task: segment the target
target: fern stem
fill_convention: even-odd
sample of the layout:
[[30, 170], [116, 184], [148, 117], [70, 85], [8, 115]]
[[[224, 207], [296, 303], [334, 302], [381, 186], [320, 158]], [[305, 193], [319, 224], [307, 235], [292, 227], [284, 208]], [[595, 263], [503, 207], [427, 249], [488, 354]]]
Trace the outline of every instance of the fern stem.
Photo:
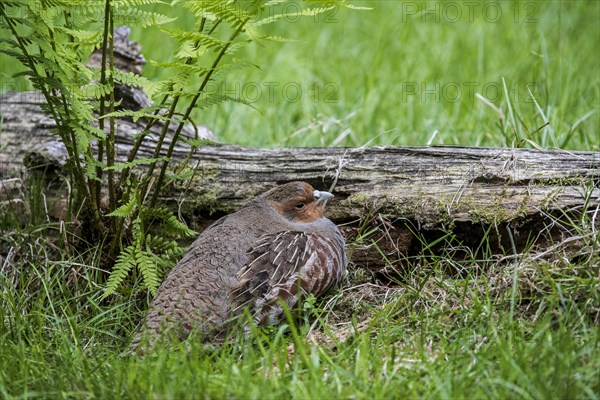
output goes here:
[[[77, 148], [77, 140], [74, 129], [67, 123], [68, 131], [70, 135], [72, 150], [72, 155], [75, 165], [75, 174], [79, 183], [79, 190], [83, 192], [88, 191], [85, 197], [89, 197], [91, 215], [92, 219], [92, 224], [99, 234], [102, 230], [99, 212], [98, 205], [95, 201], [96, 193], [96, 186], [94, 180], [90, 179], [86, 179]], [[64, 113], [64, 120], [72, 123], [73, 119], [69, 107], [69, 103], [63, 90], [58, 93], [54, 93], [54, 97], [59, 98], [62, 105]], [[56, 52], [55, 39], [53, 31], [48, 26], [48, 33], [52, 49]], [[86, 151], [88, 158], [93, 159], [92, 147], [88, 145]], [[58, 59], [54, 61], [59, 64]], [[84, 198], [80, 199], [84, 202]]]
[[[109, 41], [109, 69], [110, 73], [109, 77], [110, 95], [110, 110], [111, 114], [114, 113], [115, 102], [114, 81], [114, 22], [113, 9], [109, 7], [109, 28], [110, 32]], [[106, 151], [107, 161], [107, 167], [113, 167], [115, 160], [115, 118], [112, 114], [109, 119], [109, 133]], [[115, 198], [114, 171], [110, 169], [108, 169], [108, 176], [109, 203], [110, 207], [116, 207]], [[110, 0], [106, 1], [110, 4]]]
[[248, 17], [241, 22], [228, 41], [222, 48], [204, 78], [196, 94], [189, 105], [173, 136], [168, 150], [166, 155], [167, 159], [163, 161], [159, 177], [155, 185], [150, 205], [150, 207], [155, 207], [164, 179], [167, 167], [171, 158], [175, 146], [178, 140], [180, 134], [203, 91], [208, 83], [211, 77], [216, 70], [217, 66], [224, 56], [229, 47], [240, 33], [250, 18]]
[[[153, 155], [154, 158], [158, 158], [168, 131], [170, 121], [165, 121]], [[156, 166], [156, 162], [153, 162], [149, 167], [146, 177], [145, 181], [142, 185], [141, 197], [146, 198], [146, 192], [148, 191], [152, 176]], [[180, 99], [178, 94], [174, 99], [170, 107], [167, 115], [172, 116]]]
[[[146, 126], [135, 142], [129, 154], [127, 161], [129, 163], [134, 160], [145, 137], [150, 131], [151, 127], [158, 122], [158, 119], [151, 119]], [[118, 187], [121, 187], [129, 175], [130, 167], [125, 167], [119, 178]], [[161, 136], [159, 139], [160, 146], [156, 145], [159, 150], [164, 140], [164, 135], [166, 135], [170, 121], [165, 121], [165, 126], [161, 132]], [[161, 108], [167, 101], [170, 95], [164, 95], [157, 109], [154, 111], [154, 115], [157, 116]], [[199, 34], [203, 32], [206, 23], [206, 19], [204, 16], [201, 20], [198, 30]], [[175, 108], [171, 106], [167, 114], [169, 118], [173, 116]], [[194, 57], [187, 57], [185, 64], [190, 64], [194, 61]], [[148, 178], [150, 177], [154, 169], [155, 163], [152, 163], [150, 167], [151, 172], [147, 174]], [[208, 33], [212, 33], [220, 21], [220, 19]], [[179, 95], [173, 97], [178, 101]], [[148, 186], [144, 186], [144, 193], [147, 187]], [[195, 41], [197, 46], [199, 41]], [[155, 158], [159, 156], [156, 154]]]
[[[170, 120], [175, 114], [176, 107], [180, 99], [180, 94], [183, 89], [180, 89], [180, 93], [173, 96], [173, 101], [167, 113], [167, 120], [165, 121], [155, 149], [154, 158], [158, 158], [162, 149], [164, 141], [170, 125]], [[146, 192], [148, 191], [151, 178], [156, 166], [156, 162], [153, 162], [149, 167], [146, 177], [147, 177], [142, 187], [143, 188], [141, 193], [145, 196]], [[142, 137], [140, 137], [136, 143], [137, 148], [134, 146], [135, 154], [132, 149], [132, 153], [130, 156], [129, 162], [133, 161], [135, 155], [141, 144]], [[202, 18], [198, 30], [201, 33], [204, 29], [206, 18]], [[188, 57], [184, 63], [188, 65], [194, 62], [194, 57]], [[200, 41], [196, 41], [197, 46]], [[169, 96], [165, 96], [164, 101]], [[185, 122], [185, 116], [183, 120]]]
[[[120, 248], [122, 238], [122, 234], [125, 222], [125, 218], [115, 218], [115, 222], [111, 225], [112, 233], [112, 241], [111, 241], [108, 253], [108, 260], [117, 260], [117, 252]], [[122, 192], [121, 201], [122, 204], [126, 204], [129, 200], [134, 190], [138, 193], [142, 193], [139, 189], [139, 183], [135, 174], [130, 177], [132, 181], [131, 185], [127, 186], [126, 190], [123, 194]], [[139, 213], [141, 205], [140, 201], [138, 199], [138, 207], [137, 209]], [[131, 219], [135, 218], [135, 215], [132, 214]], [[135, 192], [133, 194], [135, 197]]]
[[[101, 85], [106, 85], [106, 59], [109, 29], [110, 0], [105, 0], [104, 21], [102, 48], [101, 68], [100, 75], [100, 81]], [[99, 141], [98, 146], [98, 151], [97, 160], [101, 163], [104, 156], [104, 148], [108, 146], [108, 138]], [[106, 113], [106, 96], [101, 96], [99, 100], [99, 111], [101, 117]], [[96, 175], [99, 180], [96, 186], [100, 189], [103, 176], [102, 168], [99, 165], [96, 169]], [[104, 118], [99, 118], [98, 123], [100, 130], [104, 131], [105, 127]], [[98, 196], [96, 201], [99, 205], [100, 199], [100, 190], [98, 190]], [[111, 203], [108, 208], [115, 206]]]

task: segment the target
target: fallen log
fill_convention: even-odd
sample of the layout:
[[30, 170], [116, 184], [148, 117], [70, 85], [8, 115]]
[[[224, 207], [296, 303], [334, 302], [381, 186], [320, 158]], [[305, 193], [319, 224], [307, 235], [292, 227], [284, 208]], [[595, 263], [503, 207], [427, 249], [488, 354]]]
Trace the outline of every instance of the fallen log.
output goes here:
[[[177, 211], [182, 218], [199, 231], [217, 218], [236, 209], [248, 199], [278, 184], [294, 180], [303, 180], [320, 189], [331, 189], [335, 195], [328, 208], [331, 218], [340, 225], [349, 242], [353, 244], [353, 262], [381, 272], [391, 261], [422, 254], [425, 247], [431, 254], [446, 249], [451, 241], [470, 252], [481, 246], [481, 238], [485, 235], [489, 240], [488, 248], [495, 254], [506, 255], [533, 245], [543, 246], [558, 235], [569, 234], [555, 222], [562, 214], [578, 215], [586, 212], [596, 228], [600, 223], [597, 217], [600, 204], [600, 152], [492, 148], [430, 147], [299, 148], [277, 149], [251, 148], [217, 144], [197, 148], [190, 162], [194, 174], [186, 181], [173, 181], [171, 189], [163, 191], [162, 201]], [[54, 124], [39, 108], [42, 97], [31, 92], [7, 94], [0, 97], [3, 125], [0, 137], [0, 178], [4, 184], [0, 189], [5, 199], [18, 193], [23, 171], [39, 168], [53, 176], [63, 168], [67, 156], [64, 147], [50, 131]], [[130, 120], [121, 120], [117, 137], [119, 161], [123, 161], [141, 127]], [[140, 157], [151, 157], [157, 134], [150, 134], [140, 150]], [[173, 159], [180, 162], [188, 156], [189, 147], [183, 145], [175, 149]], [[436, 247], [427, 245], [445, 237]], [[54, 196], [66, 195], [64, 191], [53, 191]]]
[[[162, 191], [164, 203], [178, 211], [181, 218], [200, 231], [217, 218], [238, 208], [244, 201], [278, 184], [294, 180], [304, 180], [319, 189], [331, 189], [336, 195], [328, 207], [331, 218], [340, 225], [351, 247], [353, 263], [379, 272], [402, 259], [425, 254], [447, 253], [450, 247], [455, 257], [485, 249], [488, 255], [507, 256], [533, 245], [546, 247], [562, 236], [570, 236], [569, 243], [577, 243], [568, 227], [557, 221], [561, 218], [587, 218], [597, 233], [600, 222], [600, 152], [579, 151], [448, 147], [391, 147], [270, 149], [248, 148], [230, 145], [209, 145], [195, 149], [190, 161], [193, 174], [186, 181], [174, 181], [171, 188]], [[48, 218], [64, 219], [67, 192], [61, 184], [67, 154], [63, 144], [51, 132], [56, 123], [40, 110], [45, 98], [38, 92], [6, 93], [0, 96], [0, 207], [15, 206], [26, 212], [26, 177], [36, 176], [46, 181], [45, 198]], [[139, 44], [129, 40], [129, 28], [120, 26], [115, 32], [115, 55], [118, 68], [139, 74], [144, 61]], [[118, 119], [116, 139], [116, 159], [123, 163], [145, 121]], [[150, 101], [140, 89], [121, 85], [114, 89], [122, 108], [137, 109], [150, 105]], [[139, 157], [152, 157], [162, 125], [160, 121], [154, 125], [139, 151]], [[207, 128], [186, 126], [181, 134], [188, 138], [212, 138], [212, 133]], [[191, 150], [189, 146], [178, 143], [172, 156], [176, 164], [185, 160]], [[97, 49], [88, 60], [91, 65], [99, 65], [101, 56]]]

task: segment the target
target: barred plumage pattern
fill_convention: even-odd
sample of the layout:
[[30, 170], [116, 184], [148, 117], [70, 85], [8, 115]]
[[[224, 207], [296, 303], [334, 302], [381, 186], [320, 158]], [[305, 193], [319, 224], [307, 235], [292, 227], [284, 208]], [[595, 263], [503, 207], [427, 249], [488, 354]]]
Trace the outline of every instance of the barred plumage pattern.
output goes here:
[[138, 347], [145, 336], [152, 343], [166, 330], [174, 331], [184, 340], [192, 330], [199, 330], [203, 339], [217, 344], [223, 340], [229, 329], [246, 306], [257, 324], [272, 324], [283, 320], [282, 301], [292, 310], [302, 296], [312, 294], [319, 296], [342, 279], [347, 257], [344, 240], [334, 223], [324, 217], [324, 206], [331, 194], [314, 190], [308, 183], [293, 182], [274, 188], [251, 201], [234, 213], [222, 218], [206, 229], [190, 247], [187, 253], [169, 274], [158, 290], [141, 331], [133, 340], [132, 347], [141, 353]]
[[231, 290], [230, 299], [233, 315], [239, 314], [244, 307], [248, 306], [257, 325], [280, 323], [284, 316], [282, 302], [290, 309], [293, 309], [300, 298], [309, 294], [319, 296], [342, 279], [346, 258], [343, 239], [338, 231], [331, 234], [311, 233], [287, 231], [263, 236], [248, 253], [249, 261], [239, 273], [239, 283]]

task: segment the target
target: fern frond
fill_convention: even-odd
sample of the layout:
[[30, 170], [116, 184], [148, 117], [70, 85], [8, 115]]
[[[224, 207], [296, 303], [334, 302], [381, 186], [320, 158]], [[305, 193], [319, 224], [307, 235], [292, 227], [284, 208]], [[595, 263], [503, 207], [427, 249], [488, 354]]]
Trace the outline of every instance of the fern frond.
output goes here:
[[173, 17], [168, 17], [162, 14], [154, 12], [145, 11], [137, 9], [125, 9], [115, 14], [114, 23], [121, 25], [138, 25], [144, 28], [151, 27], [155, 27], [175, 21], [177, 19]]
[[128, 202], [122, 205], [111, 212], [106, 216], [113, 217], [130, 218], [133, 214], [136, 208], [137, 201], [137, 197], [134, 191], [134, 193], [128, 201]]
[[190, 42], [186, 42], [181, 44], [175, 55], [176, 58], [180, 60], [185, 60], [190, 59], [194, 60], [200, 58], [206, 54], [207, 50], [206, 48], [201, 46], [197, 46]]
[[157, 219], [162, 223], [164, 228], [167, 232], [189, 237], [197, 234], [198, 233], [191, 229], [177, 218], [172, 211], [165, 207], [156, 207], [154, 208], [144, 208], [141, 212], [142, 217], [144, 220]]
[[167, 240], [161, 237], [149, 235], [146, 238], [147, 247], [153, 254], [158, 255], [155, 259], [157, 266], [162, 270], [172, 268], [184, 253], [185, 249], [178, 244], [175, 240]]
[[219, 70], [214, 73], [213, 76], [214, 81], [218, 81], [229, 73], [251, 67], [258, 68], [260, 71], [261, 67], [247, 60], [243, 59], [238, 59], [234, 58], [230, 63], [225, 64], [219, 68]]
[[154, 4], [164, 4], [164, 1], [160, 0], [113, 0], [112, 5], [115, 10], [120, 10], [120, 9], [136, 7], [143, 5]]
[[106, 171], [111, 170], [119, 172], [122, 171], [126, 168], [132, 168], [136, 166], [153, 164], [160, 161], [165, 161], [169, 160], [165, 157], [159, 157], [157, 158], [143, 158], [135, 160], [129, 162], [115, 163], [113, 166], [102, 168]]
[[86, 154], [85, 159], [85, 171], [86, 175], [89, 180], [94, 180], [99, 182], [101, 181], [97, 175], [97, 168], [102, 168], [105, 164], [100, 162], [88, 154]]
[[[105, 114], [99, 117], [99, 119], [105, 119], [111, 117], [121, 118], [124, 117], [131, 117], [134, 122], [142, 118], [146, 118], [161, 121], [173, 121], [175, 118], [170, 118], [158, 115], [140, 110], [121, 110]], [[162, 92], [163, 94], [166, 92]]]
[[156, 254], [160, 253], [173, 252], [177, 252], [183, 249], [175, 240], [170, 240], [164, 237], [147, 234], [146, 237], [146, 244], [147, 248], [152, 250]]
[[111, 90], [110, 85], [106, 84], [102, 84], [97, 81], [84, 86], [81, 88], [83, 97], [90, 99], [99, 99], [110, 94]]
[[241, 48], [246, 47], [248, 43], [246, 42], [236, 42], [238, 43], [234, 43], [229, 46], [225, 53], [227, 55], [231, 55], [237, 53]]
[[173, 38], [181, 42], [194, 42], [201, 46], [211, 49], [217, 48], [218, 49], [222, 48], [227, 42], [219, 39], [213, 36], [208, 35], [203, 33], [190, 31], [185, 31], [177, 29], [161, 29], [166, 33]]
[[150, 97], [154, 96], [158, 89], [158, 83], [153, 82], [146, 78], [131, 72], [126, 72], [121, 70], [115, 69], [114, 72], [114, 77], [115, 81], [119, 82], [125, 85], [139, 87]]
[[90, 145], [90, 138], [86, 130], [79, 126], [73, 126], [75, 134], [75, 142], [77, 150], [79, 154], [85, 154]]
[[345, 1], [341, 1], [343, 2], [340, 2], [340, 6], [343, 8], [355, 10], [359, 10], [366, 11], [373, 10], [373, 7], [361, 6], [354, 5]]
[[18, 50], [4, 49], [0, 49], [0, 53], [2, 53], [15, 58], [19, 60], [22, 63], [26, 63], [28, 60], [23, 54], [22, 52]]
[[262, 40], [266, 40], [274, 42], [288, 43], [295, 42], [299, 42], [297, 41], [299, 40], [286, 38], [282, 36], [272, 35], [266, 35], [262, 37]]
[[123, 282], [130, 271], [132, 271], [137, 265], [136, 255], [139, 249], [134, 243], [124, 249], [119, 256], [107, 281], [106, 289], [102, 297], [103, 300], [115, 292]]
[[201, 138], [195, 138], [191, 139], [183, 138], [182, 141], [183, 142], [190, 145], [194, 147], [202, 147], [207, 145], [216, 144], [213, 140]]
[[[187, 64], [180, 62], [158, 62], [150, 60], [149, 63], [152, 65], [161, 69], [171, 68], [176, 69], [181, 73], [189, 76], [190, 75], [201, 76], [207, 73], [210, 69], [197, 65]], [[157, 90], [161, 91], [160, 90], [161, 86], [157, 86]]]
[[85, 44], [94, 45], [98, 45], [101, 41], [101, 31], [95, 31], [77, 30], [59, 26], [55, 28], [58, 32], [66, 34], [71, 36], [77, 39], [78, 45]]
[[175, 173], [166, 175], [167, 180], [171, 182], [176, 181], [186, 181], [190, 179], [194, 176], [194, 171], [190, 169], [187, 169], [183, 172]]
[[137, 255], [136, 259], [137, 263], [137, 268], [141, 274], [143, 279], [142, 280], [143, 285], [154, 295], [155, 295], [159, 285], [158, 270], [156, 260], [158, 257], [152, 253], [147, 251], [140, 251]]
[[[269, 16], [259, 19], [252, 24], [256, 26], [262, 26], [274, 23], [284, 19], [289, 19], [296, 20], [297, 18], [304, 17], [315, 16], [335, 9], [337, 5], [336, 2], [325, 2], [322, 6], [318, 6], [303, 8], [301, 9], [294, 7], [285, 11], [277, 13], [271, 12]], [[277, 5], [283, 2], [270, 2], [269, 6]]]
[[194, 109], [195, 108], [200, 110], [208, 108], [215, 105], [227, 102], [235, 102], [247, 105], [252, 107], [251, 103], [243, 99], [217, 93], [212, 93], [205, 96], [196, 102]]
[[240, 26], [246, 20], [247, 16], [243, 11], [238, 8], [231, 1], [216, 1], [194, 0], [186, 0], [182, 2], [182, 6], [193, 13], [198, 18], [206, 18], [210, 20], [220, 19], [226, 22], [230, 25], [234, 27]]
[[131, 226], [132, 226], [132, 235], [135, 242], [138, 243], [138, 247], [140, 247], [144, 237], [143, 234], [142, 224], [142, 220], [140, 216], [138, 215], [137, 217], [133, 219]]
[[327, 6], [315, 7], [309, 7], [301, 10], [294, 15], [299, 16], [305, 17], [319, 15], [329, 11], [333, 10], [337, 7], [333, 5], [325, 5]]

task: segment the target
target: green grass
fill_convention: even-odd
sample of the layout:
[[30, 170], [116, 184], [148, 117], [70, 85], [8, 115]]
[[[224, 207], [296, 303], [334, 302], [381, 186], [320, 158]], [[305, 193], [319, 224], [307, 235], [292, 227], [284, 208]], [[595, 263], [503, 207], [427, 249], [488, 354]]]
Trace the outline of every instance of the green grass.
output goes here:
[[[333, 305], [327, 313], [315, 306], [305, 320], [292, 322], [292, 329], [253, 332], [249, 339], [242, 339], [218, 349], [206, 349], [192, 340], [159, 348], [144, 358], [129, 355], [127, 348], [142, 307], [129, 296], [115, 297], [111, 304], [100, 304], [92, 254], [58, 262], [58, 252], [48, 252], [49, 240], [44, 238], [53, 227], [47, 226], [35, 232], [20, 232], [3, 241], [3, 245], [18, 237], [22, 246], [11, 256], [24, 268], [3, 272], [1, 277], [0, 314], [5, 324], [0, 325], [0, 395], [5, 398], [305, 398], [597, 398], [599, 394], [600, 284], [598, 277], [600, 259], [591, 250], [597, 243], [583, 240], [579, 263], [560, 260], [518, 264], [517, 296], [512, 297], [514, 264], [488, 259], [463, 260], [461, 274], [447, 272], [456, 265], [444, 257], [411, 259], [412, 269], [402, 272], [398, 283], [384, 299], [383, 290], [372, 285], [371, 293], [347, 281], [343, 292], [332, 294], [327, 300]], [[308, 332], [315, 317], [320, 322], [314, 331]]]
[[[262, 70], [249, 70], [232, 78], [224, 90], [251, 100], [258, 98], [255, 105], [263, 114], [242, 105], [229, 104], [195, 119], [209, 125], [224, 142], [263, 146], [331, 145], [347, 128], [352, 131], [338, 145], [360, 146], [365, 144], [406, 145], [443, 144], [511, 146], [524, 137], [498, 128], [498, 115], [474, 96], [477, 91], [506, 111], [507, 104], [503, 94], [502, 77], [506, 80], [511, 98], [534, 142], [543, 147], [565, 147], [573, 149], [600, 149], [599, 83], [600, 47], [600, 4], [581, 1], [567, 2], [501, 2], [501, 19], [496, 24], [483, 16], [483, 3], [473, 9], [473, 22], [469, 21], [468, 8], [461, 6], [462, 18], [453, 18], [450, 9], [443, 3], [429, 3], [429, 10], [439, 6], [439, 13], [422, 16], [412, 15], [409, 6], [422, 3], [391, 1], [364, 2], [373, 7], [373, 11], [355, 12], [346, 10], [322, 17], [318, 23], [310, 19], [278, 26], [275, 33], [297, 40], [283, 45], [253, 46], [247, 51], [247, 58], [261, 66]], [[534, 132], [544, 124], [527, 90], [529, 86], [549, 119], [553, 134], [548, 129]], [[143, 48], [151, 48], [152, 37], [140, 37]], [[586, 118], [580, 125], [575, 126], [579, 118]], [[300, 88], [301, 95], [296, 96], [294, 88]], [[149, 74], [159, 73], [149, 68]]]
[[[195, 121], [209, 126], [222, 142], [253, 146], [386, 145], [415, 145], [436, 144], [502, 146], [531, 146], [521, 141], [526, 138], [543, 148], [600, 149], [600, 80], [598, 69], [600, 62], [600, 3], [581, 1], [545, 1], [474, 3], [470, 5], [459, 2], [406, 2], [388, 1], [357, 2], [374, 8], [370, 11], [341, 10], [320, 16], [273, 26], [271, 32], [294, 40], [288, 43], [254, 44], [240, 54], [261, 68], [236, 71], [226, 76], [227, 84], [220, 90], [252, 102], [259, 111], [241, 104], [226, 104], [195, 115]], [[175, 46], [157, 29], [134, 29], [132, 38], [140, 42], [146, 59], [166, 61]], [[479, 92], [507, 114], [507, 103], [503, 88], [503, 77], [517, 116], [515, 129], [498, 126], [499, 114], [474, 96]], [[3, 57], [0, 87], [4, 90], [27, 87], [22, 82], [17, 84], [6, 76], [19, 70], [12, 60]], [[176, 7], [166, 11], [180, 16], [177, 26], [192, 29], [190, 16]], [[170, 71], [148, 65], [143, 73], [150, 78], [164, 77]], [[528, 92], [529, 87], [550, 123], [549, 127], [541, 129], [545, 122]], [[419, 13], [413, 7], [432, 11]]]
[[[86, 254], [66, 245], [60, 225], [45, 222], [40, 187], [32, 187], [28, 205], [37, 210], [29, 222], [3, 208], [0, 220], [0, 398], [350, 398], [361, 399], [398, 398], [600, 398], [600, 267], [598, 230], [588, 218], [560, 220], [579, 240], [574, 243], [555, 242], [552, 252], [541, 258], [534, 250], [500, 260], [483, 250], [458, 262], [448, 253], [436, 257], [390, 258], [390, 265], [400, 271], [390, 290], [353, 264], [342, 290], [307, 308], [308, 315], [279, 330], [254, 331], [250, 338], [216, 349], [205, 349], [192, 340], [160, 348], [143, 358], [129, 355], [128, 345], [149, 300], [139, 288], [101, 301], [103, 275], [93, 246]], [[232, 93], [249, 96], [254, 87], [263, 90], [255, 105], [262, 113], [239, 104], [226, 104], [194, 117], [214, 130], [222, 142], [256, 146], [343, 145], [412, 145], [441, 144], [556, 147], [581, 150], [600, 150], [600, 51], [600, 2], [498, 2], [504, 15], [496, 24], [482, 17], [483, 3], [475, 5], [472, 23], [468, 20], [468, 7], [462, 3], [427, 3], [429, 8], [440, 7], [439, 23], [435, 14], [411, 14], [410, 5], [422, 6], [423, 2], [372, 1], [373, 11], [338, 13], [318, 22], [308, 20], [272, 28], [273, 32], [298, 41], [249, 47], [244, 56], [262, 67], [229, 75]], [[162, 59], [172, 51], [157, 31], [134, 30], [133, 38], [141, 42], [147, 59]], [[20, 68], [2, 56], [1, 90], [26, 89], [24, 83], [7, 77]], [[506, 116], [501, 122], [497, 111], [465, 92], [455, 101], [455, 88], [480, 90]], [[281, 90], [285, 84], [302, 88], [298, 101], [285, 100]], [[447, 4], [461, 4], [463, 17], [454, 23]], [[152, 78], [167, 73], [148, 66], [144, 74]], [[270, 100], [266, 83], [279, 84]], [[530, 83], [540, 108], [527, 96]], [[506, 98], [502, 78], [506, 83], [510, 106]], [[546, 116], [551, 124], [540, 130]], [[515, 23], [514, 6], [521, 11]], [[528, 12], [535, 21], [524, 22]], [[449, 237], [448, 249], [456, 247]], [[331, 103], [324, 96], [334, 93]]]

